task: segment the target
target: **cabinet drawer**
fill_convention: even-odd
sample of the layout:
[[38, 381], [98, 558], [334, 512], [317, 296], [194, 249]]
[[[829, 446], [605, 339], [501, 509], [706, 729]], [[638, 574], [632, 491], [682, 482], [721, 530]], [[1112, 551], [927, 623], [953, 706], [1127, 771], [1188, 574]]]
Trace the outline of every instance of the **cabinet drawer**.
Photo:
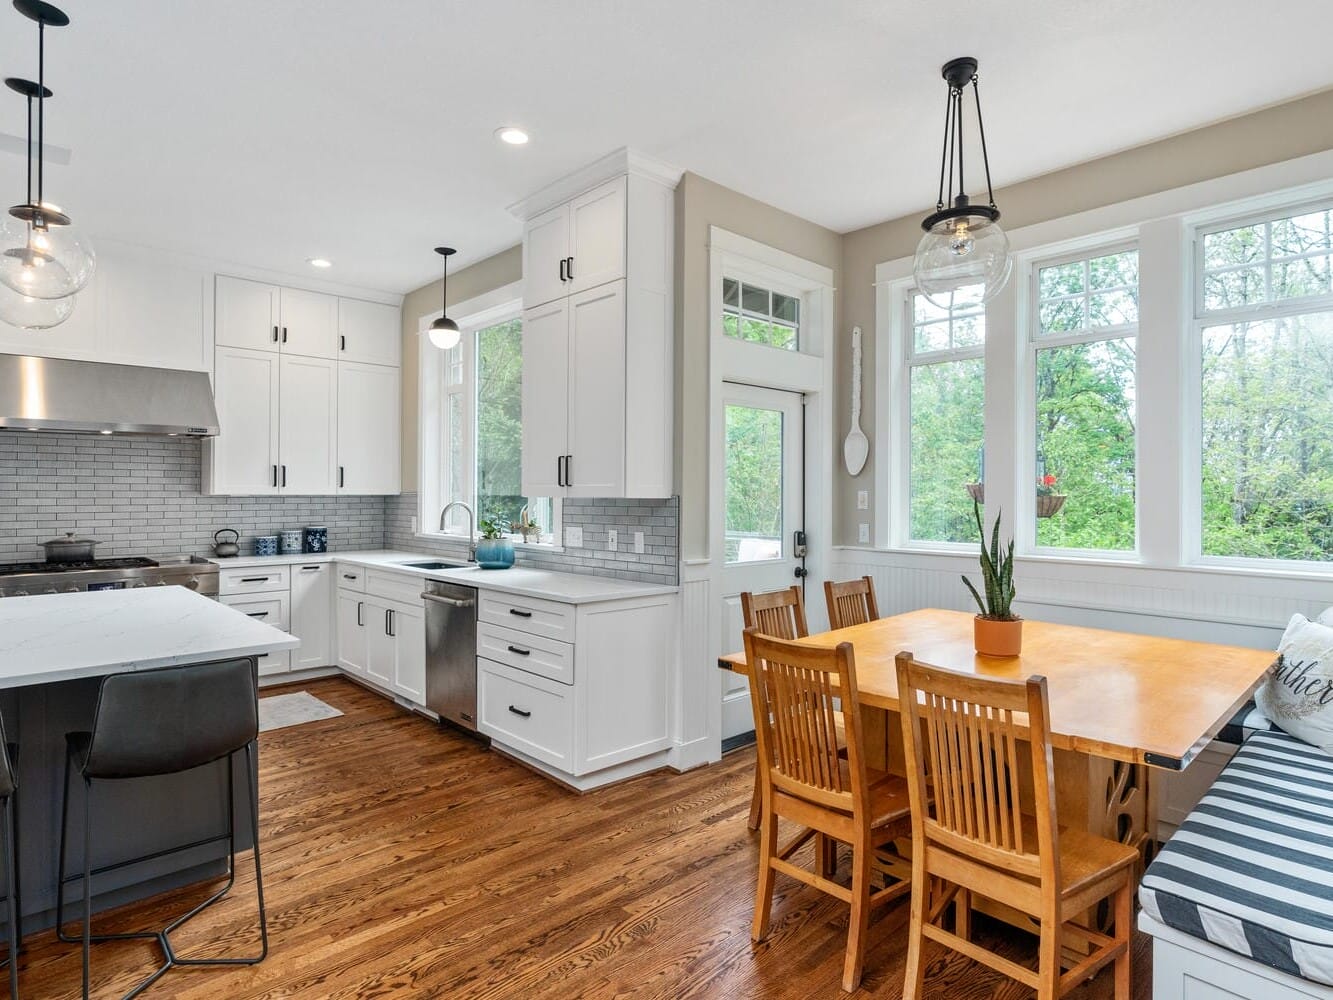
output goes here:
[[366, 588], [365, 576], [366, 572], [362, 567], [340, 563], [336, 565], [336, 583], [339, 588], [359, 592], [364, 592]]
[[290, 672], [290, 664], [291, 650], [282, 650], [265, 654], [261, 654], [256, 657], [258, 665], [258, 673], [260, 677]]
[[482, 621], [478, 626], [477, 655], [492, 660], [569, 685], [574, 682], [574, 647], [570, 644]]
[[564, 770], [571, 770], [573, 757], [573, 714], [572, 691], [562, 685], [483, 658], [478, 658], [478, 705], [480, 730], [497, 742]]
[[247, 568], [224, 569], [219, 572], [219, 594], [223, 596], [289, 590], [289, 567], [284, 565], [262, 568], [255, 567]]
[[575, 642], [575, 606], [541, 599], [515, 596], [493, 591], [481, 590], [479, 598], [479, 620], [569, 643]]
[[401, 574], [372, 569], [365, 573], [365, 591], [369, 594], [385, 598], [389, 600], [420, 607], [422, 603], [421, 594], [424, 589], [424, 582], [419, 576]]
[[264, 594], [255, 596], [221, 596], [219, 602], [257, 620], [283, 630], [289, 630], [289, 598], [287, 594]]

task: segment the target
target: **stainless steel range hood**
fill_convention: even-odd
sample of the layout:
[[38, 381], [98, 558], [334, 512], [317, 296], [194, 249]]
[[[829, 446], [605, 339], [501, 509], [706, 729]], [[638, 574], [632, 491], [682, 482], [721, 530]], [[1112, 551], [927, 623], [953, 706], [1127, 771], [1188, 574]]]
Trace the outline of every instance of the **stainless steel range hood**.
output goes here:
[[0, 354], [0, 428], [8, 429], [123, 434], [166, 434], [215, 437], [220, 431], [208, 375], [202, 372]]

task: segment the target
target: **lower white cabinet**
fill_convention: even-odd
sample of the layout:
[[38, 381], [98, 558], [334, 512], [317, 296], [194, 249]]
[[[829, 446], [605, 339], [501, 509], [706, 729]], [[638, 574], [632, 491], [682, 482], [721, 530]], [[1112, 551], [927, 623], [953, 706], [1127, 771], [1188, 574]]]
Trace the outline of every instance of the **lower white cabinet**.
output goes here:
[[[419, 598], [413, 603], [402, 599], [410, 591], [419, 595], [422, 585], [419, 577], [372, 571], [362, 590], [339, 587], [337, 600], [338, 665], [345, 670], [418, 705], [425, 704], [425, 640], [424, 609]], [[377, 585], [380, 590], [389, 592], [391, 596], [376, 593]], [[364, 582], [358, 577], [354, 584], [360, 586]]]
[[364, 676], [367, 671], [368, 639], [365, 622], [365, 597], [363, 593], [339, 589], [336, 602], [337, 638], [337, 665], [353, 675]]
[[332, 564], [327, 562], [296, 564], [290, 567], [290, 631], [301, 640], [301, 645], [291, 652], [292, 670], [311, 669], [330, 665], [332, 661], [331, 649], [333, 602]]
[[332, 563], [320, 562], [262, 567], [227, 568], [219, 570], [219, 601], [247, 615], [288, 632], [300, 639], [301, 645], [295, 649], [268, 654], [259, 658], [259, 672], [262, 677], [328, 666], [332, 663], [330, 642], [333, 610]]
[[[262, 593], [220, 594], [219, 601], [250, 617], [284, 631], [290, 631], [290, 610], [289, 595], [286, 590]], [[291, 650], [283, 650], [258, 656], [258, 670], [260, 677], [289, 672], [291, 668]]]

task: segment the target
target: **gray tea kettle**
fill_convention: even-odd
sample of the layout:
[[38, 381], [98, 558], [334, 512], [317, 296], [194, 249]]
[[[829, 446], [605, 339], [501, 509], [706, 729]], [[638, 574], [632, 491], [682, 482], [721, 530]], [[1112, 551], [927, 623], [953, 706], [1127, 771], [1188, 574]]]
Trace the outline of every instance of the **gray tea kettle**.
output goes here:
[[[221, 558], [238, 556], [239, 552], [239, 533], [233, 529], [228, 528], [217, 531], [213, 536], [215, 541], [214, 550], [215, 555]], [[228, 534], [232, 536], [231, 540], [223, 540], [218, 537], [224, 534]]]

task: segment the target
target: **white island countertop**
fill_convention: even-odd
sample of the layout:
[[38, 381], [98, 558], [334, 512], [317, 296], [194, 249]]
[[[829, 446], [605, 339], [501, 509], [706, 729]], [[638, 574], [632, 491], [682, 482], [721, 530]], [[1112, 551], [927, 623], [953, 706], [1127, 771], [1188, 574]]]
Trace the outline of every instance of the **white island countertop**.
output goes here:
[[0, 689], [274, 652], [299, 646], [299, 639], [183, 587], [175, 586], [14, 597], [0, 600]]
[[597, 576], [516, 566], [501, 570], [483, 570], [476, 566], [430, 570], [407, 565], [414, 562], [460, 562], [459, 558], [391, 550], [373, 550], [266, 556], [243, 556], [211, 559], [221, 568], [258, 568], [266, 566], [306, 564], [333, 561], [344, 564], [411, 574], [426, 579], [440, 580], [522, 596], [534, 597], [570, 604], [586, 604], [678, 593], [679, 588], [674, 585], [642, 583]]

